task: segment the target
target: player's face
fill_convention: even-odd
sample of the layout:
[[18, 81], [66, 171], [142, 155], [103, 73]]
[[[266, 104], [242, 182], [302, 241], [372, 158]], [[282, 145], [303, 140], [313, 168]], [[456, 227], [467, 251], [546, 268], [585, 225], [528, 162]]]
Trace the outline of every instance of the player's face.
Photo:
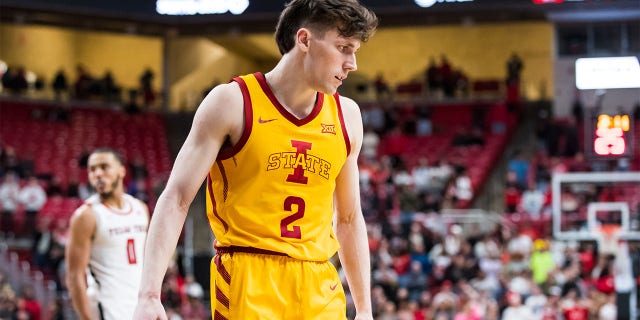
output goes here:
[[99, 195], [103, 197], [110, 197], [117, 188], [122, 188], [122, 183], [125, 172], [124, 166], [121, 164], [113, 154], [106, 152], [108, 153], [95, 153], [90, 156], [88, 160], [88, 173], [89, 181]]
[[355, 52], [360, 48], [360, 41], [354, 38], [346, 38], [340, 35], [337, 30], [333, 29], [321, 34], [316, 32], [310, 34], [309, 51], [304, 65], [305, 71], [309, 71], [310, 81], [315, 90], [328, 94], [334, 94], [347, 77], [348, 73], [357, 69]]

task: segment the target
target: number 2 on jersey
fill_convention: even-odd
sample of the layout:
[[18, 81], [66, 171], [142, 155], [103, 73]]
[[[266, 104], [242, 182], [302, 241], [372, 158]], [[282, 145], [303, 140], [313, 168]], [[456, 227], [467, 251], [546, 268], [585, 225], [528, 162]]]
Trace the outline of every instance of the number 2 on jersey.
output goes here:
[[301, 239], [301, 231], [299, 226], [292, 226], [291, 230], [288, 226], [295, 221], [300, 219], [304, 217], [305, 205], [304, 199], [294, 196], [290, 196], [285, 199], [284, 204], [284, 210], [289, 211], [293, 211], [293, 205], [295, 205], [297, 210], [291, 215], [288, 216], [281, 220], [280, 226], [281, 230], [281, 237], [290, 238]]
[[131, 238], [127, 240], [127, 255], [129, 264], [136, 264], [137, 262], [135, 247], [134, 239], [132, 238]]

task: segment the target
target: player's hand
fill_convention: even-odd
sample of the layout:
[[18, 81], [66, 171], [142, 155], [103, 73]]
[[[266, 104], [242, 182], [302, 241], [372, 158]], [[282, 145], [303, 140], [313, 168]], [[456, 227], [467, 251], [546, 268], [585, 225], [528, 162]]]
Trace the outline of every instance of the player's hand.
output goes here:
[[167, 316], [163, 306], [159, 298], [155, 298], [147, 297], [144, 298], [140, 297], [134, 313], [133, 320], [167, 320]]

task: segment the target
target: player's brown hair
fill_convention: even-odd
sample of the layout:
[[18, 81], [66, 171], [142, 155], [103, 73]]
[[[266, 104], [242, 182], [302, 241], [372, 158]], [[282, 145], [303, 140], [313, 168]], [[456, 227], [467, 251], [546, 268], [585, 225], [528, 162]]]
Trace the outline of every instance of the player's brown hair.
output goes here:
[[344, 37], [355, 37], [365, 43], [374, 32], [378, 24], [378, 18], [371, 10], [363, 6], [356, 0], [293, 0], [285, 5], [285, 8], [280, 15], [276, 28], [275, 37], [280, 53], [284, 55], [294, 47], [295, 41], [295, 35], [301, 27], [308, 28], [313, 31], [323, 33], [335, 27], [339, 34]]

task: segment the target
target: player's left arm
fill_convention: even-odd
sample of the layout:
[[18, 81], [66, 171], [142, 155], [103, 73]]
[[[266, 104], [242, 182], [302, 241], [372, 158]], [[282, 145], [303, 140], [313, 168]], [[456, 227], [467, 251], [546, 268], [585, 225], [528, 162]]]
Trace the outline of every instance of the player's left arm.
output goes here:
[[365, 223], [360, 202], [359, 175], [357, 162], [362, 143], [363, 129], [360, 111], [356, 103], [348, 98], [340, 97], [343, 114], [351, 145], [351, 151], [337, 179], [335, 196], [336, 204], [336, 215], [335, 224], [336, 234], [341, 247], [338, 253], [347, 278], [357, 312], [356, 319], [373, 319], [372, 314], [370, 281], [370, 257]]

